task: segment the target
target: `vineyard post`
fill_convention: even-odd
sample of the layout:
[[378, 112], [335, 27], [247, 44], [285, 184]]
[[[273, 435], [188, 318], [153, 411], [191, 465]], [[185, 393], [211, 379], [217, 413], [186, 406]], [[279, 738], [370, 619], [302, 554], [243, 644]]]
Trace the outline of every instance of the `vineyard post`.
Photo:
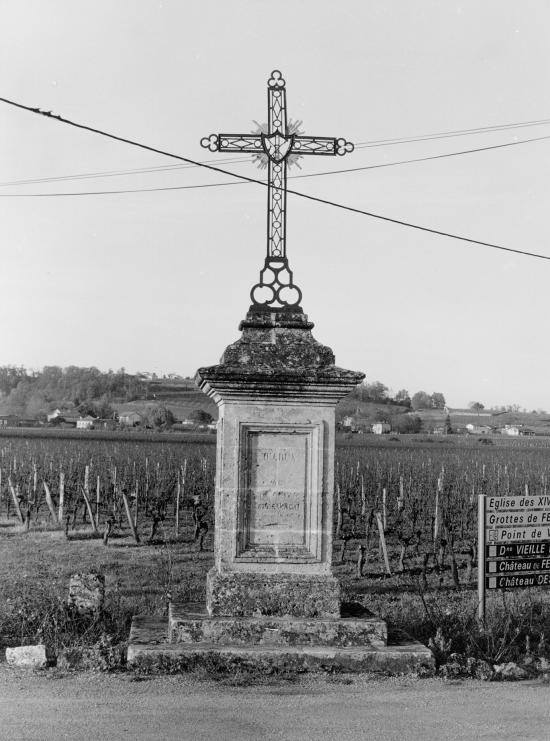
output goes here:
[[85, 498], [86, 500], [88, 513], [93, 521], [95, 526], [95, 521], [91, 513], [91, 505], [89, 505], [90, 496], [89, 483], [89, 465], [86, 465], [84, 475], [84, 484]]
[[138, 524], [138, 518], [139, 496], [139, 483], [137, 477], [135, 480], [135, 492], [134, 515], [134, 526], [137, 530]]
[[60, 471], [59, 480], [59, 493], [58, 516], [58, 520], [61, 524], [63, 522], [64, 510], [64, 501], [65, 479], [65, 475], [63, 471]]
[[100, 475], [97, 475], [96, 484], [96, 509], [95, 514], [96, 526], [99, 527], [99, 520], [100, 502], [101, 490]]
[[176, 539], [179, 535], [179, 510], [180, 506], [181, 486], [181, 475], [178, 469], [177, 476], [176, 504], [175, 509], [175, 533]]
[[[84, 499], [88, 515], [94, 532], [97, 533], [98, 531], [93, 514], [91, 505], [89, 499], [89, 492], [86, 492], [85, 487], [81, 487], [82, 494]], [[87, 466], [86, 469], [87, 471]]]
[[8, 482], [9, 488], [13, 501], [16, 513], [19, 520], [21, 524], [24, 524], [24, 519], [20, 507], [16, 492], [14, 488], [10, 477], [8, 477]]
[[51, 495], [49, 487], [46, 481], [43, 481], [43, 485], [45, 493], [46, 501], [49, 510], [54, 523], [57, 523], [58, 519], [57, 516]]
[[382, 521], [384, 533], [387, 528], [387, 489], [384, 487], [382, 491]]
[[387, 572], [391, 576], [392, 574], [388, 556], [386, 542], [385, 538], [383, 521], [381, 516], [379, 512], [376, 513], [376, 518], [379, 532], [380, 542]]
[[135, 543], [138, 544], [140, 543], [140, 539], [132, 518], [130, 507], [125, 491], [121, 487], [121, 494], [127, 518]]
[[478, 494], [478, 544], [477, 553], [478, 567], [477, 571], [478, 579], [478, 618], [480, 623], [484, 624], [485, 620], [486, 594], [485, 589], [485, 549], [486, 543], [485, 538], [486, 530], [485, 526], [486, 496], [484, 492]]

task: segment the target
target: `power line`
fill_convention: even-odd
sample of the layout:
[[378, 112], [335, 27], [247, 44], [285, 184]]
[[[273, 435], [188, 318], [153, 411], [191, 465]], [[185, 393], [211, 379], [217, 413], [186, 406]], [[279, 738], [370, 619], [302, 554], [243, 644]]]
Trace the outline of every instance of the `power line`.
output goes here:
[[[168, 165], [145, 168], [138, 168], [123, 170], [102, 171], [89, 173], [78, 173], [70, 175], [53, 176], [41, 178], [33, 178], [2, 182], [0, 185], [2, 187], [64, 181], [131, 175], [136, 174], [144, 174], [193, 168], [197, 165], [185, 164], [187, 165]], [[230, 159], [209, 160], [204, 161], [200, 164], [207, 164], [210, 162], [217, 162], [220, 164], [226, 164], [238, 162], [248, 162], [250, 158], [244, 157], [234, 157]]]
[[[455, 152], [397, 161], [357, 167], [287, 176], [291, 179], [311, 178], [329, 175], [351, 173], [441, 159], [482, 152], [550, 139], [550, 135], [511, 142]], [[137, 193], [144, 192], [153, 192], [196, 189], [239, 185], [246, 184], [243, 182], [219, 182], [221, 183], [200, 184], [177, 186], [164, 186], [149, 188], [123, 189], [113, 190], [66, 192], [44, 193], [30, 193], [0, 194], [0, 198], [16, 197], [14, 198], [82, 196]], [[266, 181], [253, 180], [259, 182], [265, 185]], [[234, 177], [242, 177], [234, 173]]]
[[[532, 126], [550, 124], [550, 119], [540, 119], [532, 121], [504, 124], [428, 134], [411, 137], [402, 137], [391, 139], [374, 140], [355, 143], [355, 149], [386, 146], [403, 143], [410, 143], [486, 133], [509, 130]], [[183, 165], [169, 165], [121, 170], [104, 171], [38, 178], [31, 178], [1, 182], [0, 187], [34, 184], [40, 183], [132, 175], [137, 174], [144, 174], [192, 168], [199, 166], [194, 164], [187, 164]], [[234, 157], [229, 159], [204, 160], [202, 164], [213, 162], [220, 164], [241, 163], [251, 163], [251, 157]], [[385, 167], [437, 158], [439, 156], [434, 156], [372, 166], [372, 169], [379, 167]], [[455, 156], [460, 153], [441, 154], [440, 157]], [[535, 141], [539, 139], [531, 139], [518, 142]], [[131, 190], [115, 192], [140, 192]], [[483, 147], [472, 151], [483, 151]], [[148, 191], [152, 189], [144, 189]]]
[[505, 130], [550, 124], [550, 119], [539, 119], [530, 121], [505, 124], [500, 124], [489, 126], [432, 133], [432, 134], [419, 135], [412, 137], [399, 137], [391, 139], [383, 139], [356, 143], [356, 148], [364, 148], [386, 146], [404, 143], [410, 143], [471, 135], [495, 132]]
[[[546, 260], [550, 260], [550, 256], [503, 246], [424, 226], [371, 212], [293, 190], [287, 189], [287, 193], [315, 202], [332, 206], [339, 209], [367, 216], [378, 220], [453, 239], [520, 255]], [[75, 122], [57, 115], [31, 107], [0, 97], [0, 101], [21, 109], [56, 120], [76, 128], [98, 134], [107, 138], [188, 163], [192, 164], [248, 182], [257, 184], [267, 187], [267, 183], [244, 175], [240, 175], [216, 166], [201, 163], [186, 157], [172, 153], [89, 126]]]

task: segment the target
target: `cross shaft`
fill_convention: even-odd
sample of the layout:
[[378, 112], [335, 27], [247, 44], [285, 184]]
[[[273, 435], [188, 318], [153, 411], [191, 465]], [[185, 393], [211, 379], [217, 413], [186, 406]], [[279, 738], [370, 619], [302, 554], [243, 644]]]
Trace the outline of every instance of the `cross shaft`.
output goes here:
[[251, 290], [252, 306], [280, 310], [285, 308], [294, 309], [300, 306], [301, 290], [294, 284], [292, 272], [289, 268], [286, 252], [286, 201], [287, 163], [290, 155], [315, 155], [326, 156], [343, 155], [353, 151], [354, 145], [341, 138], [304, 136], [288, 132], [285, 82], [280, 71], [274, 70], [268, 81], [268, 133], [250, 134], [213, 134], [201, 140], [201, 145], [211, 151], [250, 153], [266, 156], [268, 168], [267, 253], [259, 281]]

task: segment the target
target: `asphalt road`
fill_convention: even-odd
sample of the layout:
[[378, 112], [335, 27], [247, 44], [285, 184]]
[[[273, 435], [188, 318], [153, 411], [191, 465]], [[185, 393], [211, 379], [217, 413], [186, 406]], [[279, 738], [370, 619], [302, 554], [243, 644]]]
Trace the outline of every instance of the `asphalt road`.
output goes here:
[[287, 741], [331, 740], [416, 741], [478, 739], [546, 741], [550, 739], [550, 686], [539, 682], [506, 683], [454, 682], [400, 678], [370, 680], [363, 677], [347, 678], [305, 678], [295, 683], [280, 683], [238, 687], [185, 677], [163, 677], [137, 681], [129, 675], [63, 674], [53, 671], [35, 673], [0, 665], [0, 741], [64, 739], [94, 741], [150, 740], [237, 741], [280, 739]]

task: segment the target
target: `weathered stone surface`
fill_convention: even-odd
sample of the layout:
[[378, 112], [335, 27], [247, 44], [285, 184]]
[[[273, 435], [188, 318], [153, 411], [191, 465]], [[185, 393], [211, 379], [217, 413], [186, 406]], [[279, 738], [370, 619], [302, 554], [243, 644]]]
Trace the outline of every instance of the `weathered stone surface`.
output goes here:
[[18, 666], [24, 666], [38, 668], [45, 668], [48, 664], [48, 658], [46, 652], [46, 647], [42, 644], [35, 645], [21, 646], [10, 648], [6, 648], [6, 662], [11, 665]]
[[327, 403], [334, 405], [354, 387], [363, 378], [364, 374], [339, 368], [334, 365], [334, 355], [331, 349], [316, 341], [310, 332], [313, 326], [301, 309], [290, 311], [264, 311], [257, 308], [248, 312], [246, 319], [239, 325], [243, 332], [240, 339], [226, 348], [218, 365], [201, 368], [197, 371], [196, 380], [198, 386], [218, 402], [221, 398], [260, 397], [267, 395], [273, 398], [325, 399]]
[[221, 573], [215, 567], [207, 573], [207, 602], [208, 612], [213, 616], [294, 616], [328, 618], [340, 616], [340, 587], [336, 578], [329, 575], [324, 576], [275, 573], [266, 574], [251, 572], [235, 572]]
[[446, 662], [440, 666], [439, 672], [441, 676], [447, 679], [464, 678], [473, 678], [487, 681], [492, 678], [494, 673], [490, 664], [483, 660], [472, 657], [467, 657], [459, 653], [452, 653], [448, 658]]
[[361, 616], [333, 618], [253, 617], [244, 618], [230, 617], [212, 617], [207, 614], [203, 606], [190, 604], [170, 605], [169, 618], [169, 636], [171, 642], [192, 643], [208, 642], [212, 644], [231, 645], [309, 646], [313, 645], [342, 647], [355, 646], [385, 646], [387, 642], [387, 628], [385, 622], [364, 610]]
[[435, 664], [432, 652], [424, 646], [410, 639], [397, 645], [336, 647], [317, 645], [286, 646], [254, 645], [250, 646], [214, 644], [206, 641], [188, 644], [168, 642], [168, 620], [135, 617], [133, 621], [127, 657], [129, 667], [141, 672], [155, 674], [185, 672], [197, 669], [205, 670], [215, 674], [239, 670], [270, 673], [275, 672], [369, 672], [389, 674], [404, 674], [409, 673], [432, 674]]
[[98, 612], [103, 609], [105, 594], [105, 578], [102, 574], [94, 573], [76, 573], [71, 576], [69, 586], [68, 605], [80, 614], [84, 614]]

